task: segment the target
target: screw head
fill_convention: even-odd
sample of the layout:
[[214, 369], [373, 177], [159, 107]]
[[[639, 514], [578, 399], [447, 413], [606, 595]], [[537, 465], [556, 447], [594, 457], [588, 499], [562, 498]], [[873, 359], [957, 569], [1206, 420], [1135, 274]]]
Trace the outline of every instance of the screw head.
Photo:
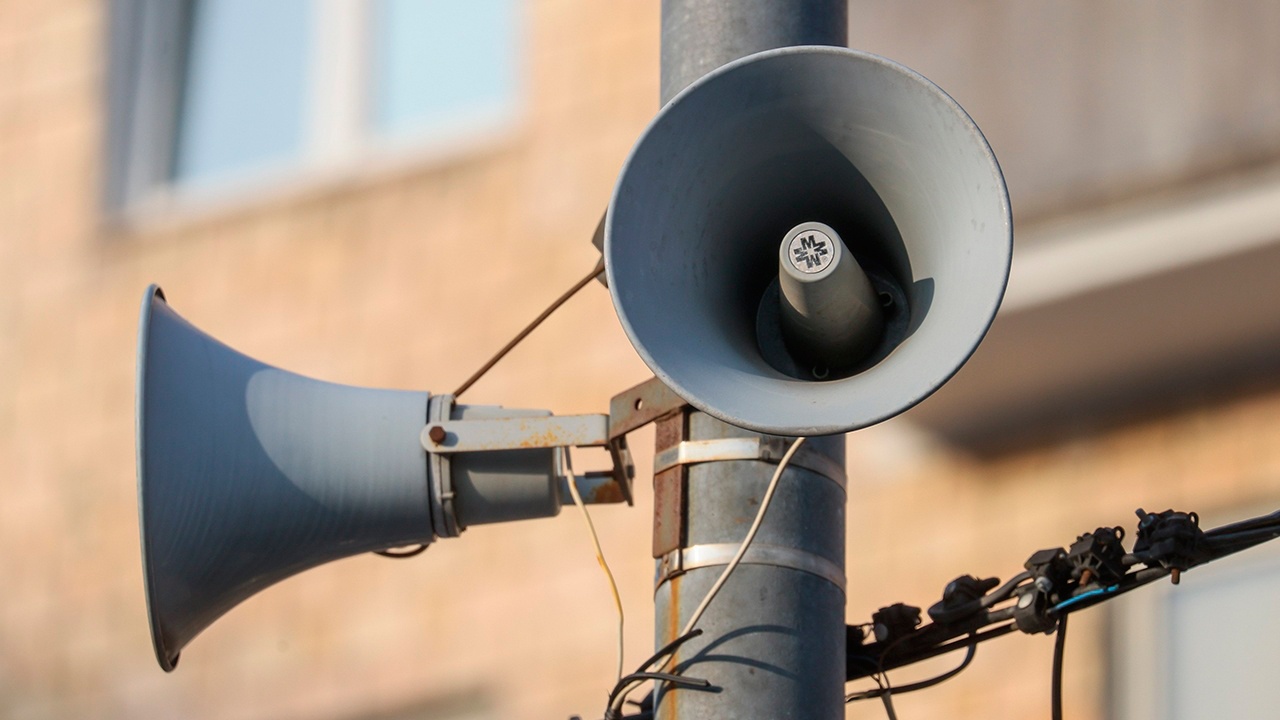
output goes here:
[[431, 441], [436, 444], [442, 444], [446, 438], [447, 433], [443, 427], [437, 425], [431, 427], [428, 431], [428, 436]]

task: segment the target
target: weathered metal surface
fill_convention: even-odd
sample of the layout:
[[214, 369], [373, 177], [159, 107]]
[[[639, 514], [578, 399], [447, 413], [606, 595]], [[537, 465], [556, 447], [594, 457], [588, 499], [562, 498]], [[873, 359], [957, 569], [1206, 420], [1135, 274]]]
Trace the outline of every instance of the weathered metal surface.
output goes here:
[[684, 401], [655, 377], [615, 395], [610, 401], [609, 436], [608, 448], [613, 458], [615, 479], [628, 505], [633, 504], [633, 493], [634, 467], [626, 439], [627, 434], [647, 424], [678, 411], [685, 405]]
[[623, 500], [630, 506], [634, 504], [633, 485], [635, 474], [635, 468], [625, 434], [609, 439], [607, 446], [612, 462], [612, 468], [611, 475]]
[[[657, 717], [661, 720], [797, 718], [824, 720], [843, 717], [844, 607], [845, 492], [839, 483], [794, 464], [785, 470], [745, 563], [739, 565], [697, 624], [705, 633], [681, 647], [674, 666], [690, 677], [706, 678], [715, 688], [714, 692], [664, 688], [658, 692]], [[682, 469], [688, 474], [684, 490], [684, 552], [674, 552], [654, 568], [671, 576], [655, 590], [657, 646], [675, 638], [738, 547], [754, 518], [777, 464], [758, 460], [733, 460], [674, 466], [667, 473]], [[700, 412], [690, 414], [688, 435], [697, 441], [758, 437], [748, 431], [724, 424]], [[811, 438], [804, 443], [836, 466], [843, 466], [844, 438], [836, 436]], [[762, 554], [772, 562], [759, 562]]]
[[806, 0], [799, 2], [772, 0], [662, 0], [661, 101], [665, 104], [680, 91], [704, 75], [731, 61], [760, 51], [796, 45], [827, 45], [845, 47], [848, 43], [847, 0]]
[[[683, 546], [685, 539], [685, 502], [687, 471], [685, 465], [675, 465], [654, 474], [654, 512], [653, 557], [659, 558]], [[687, 434], [688, 410], [662, 418], [656, 425], [656, 445], [657, 455], [683, 442]]]
[[[760, 543], [753, 543], [740, 561], [740, 565], [767, 565], [793, 569], [820, 577], [844, 590], [846, 583], [844, 568], [822, 556], [789, 548]], [[727, 565], [738, 551], [741, 543], [713, 543], [677, 549], [659, 559], [659, 567], [654, 589], [680, 573], [699, 568]]]
[[[543, 415], [546, 411], [510, 411], [494, 407], [493, 412], [498, 415], [509, 412], [517, 417], [483, 417], [476, 419], [446, 419], [433, 415], [421, 434], [421, 444], [432, 455], [435, 466], [444, 463], [440, 458], [455, 455], [462, 457], [466, 454], [569, 447], [607, 447], [613, 467], [607, 474], [616, 486], [611, 491], [599, 486], [597, 492], [615, 496], [629, 505], [633, 504], [632, 486], [635, 470], [625, 435], [626, 430], [610, 433], [611, 416], [597, 414], [566, 416]], [[447, 490], [442, 489], [439, 497], [449, 496]], [[657, 397], [650, 392], [646, 397]]]
[[[777, 464], [790, 447], [792, 439], [788, 438], [756, 436], [743, 438], [727, 438], [715, 440], [686, 441], [657, 453], [654, 462], [654, 472], [658, 473], [675, 466], [727, 460], [760, 460]], [[823, 453], [802, 446], [789, 461], [791, 465], [812, 470], [844, 487], [846, 483], [846, 473], [844, 467], [833, 462]]]
[[612, 398], [610, 404], [610, 437], [619, 437], [676, 411], [685, 405], [685, 401], [655, 377], [626, 390]]
[[[517, 442], [510, 446], [487, 447], [483, 451], [449, 450], [428, 452], [429, 482], [433, 519], [440, 524], [442, 536], [457, 536], [468, 526], [552, 516], [559, 512], [565, 496], [560, 493], [561, 447], [540, 447], [536, 443], [522, 444]], [[446, 429], [456, 424], [462, 427], [503, 427], [515, 423], [539, 423], [554, 419], [544, 410], [456, 404], [452, 395], [432, 397], [425, 427], [419, 439], [425, 447], [438, 441], [448, 444], [453, 437]]]
[[[604, 446], [609, 438], [609, 418], [606, 414], [565, 416], [500, 418], [476, 420], [451, 420], [432, 423], [423, 430], [421, 439], [424, 448], [433, 453], [452, 453], [539, 448]], [[439, 432], [432, 432], [438, 427], [444, 430], [443, 442], [435, 442], [433, 435], [439, 438]]]
[[[457, 519], [454, 504], [454, 495], [452, 481], [452, 466], [449, 453], [428, 453], [428, 480], [433, 524], [441, 537], [458, 537], [463, 529]], [[454, 408], [454, 395], [437, 395], [430, 399], [427, 419], [429, 423], [438, 423], [448, 421]], [[424, 429], [424, 433], [429, 434], [429, 429]]]
[[[627, 501], [612, 472], [589, 472], [574, 476], [579, 494], [585, 504], [614, 504]], [[560, 497], [567, 502], [571, 495], [568, 485], [569, 477], [560, 477]]]

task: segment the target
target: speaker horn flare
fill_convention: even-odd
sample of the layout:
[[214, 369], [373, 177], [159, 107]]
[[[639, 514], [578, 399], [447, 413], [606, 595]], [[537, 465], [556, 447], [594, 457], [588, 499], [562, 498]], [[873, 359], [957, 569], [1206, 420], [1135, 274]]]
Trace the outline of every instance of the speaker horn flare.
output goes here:
[[[730, 63], [689, 86], [664, 107], [636, 144], [619, 177], [608, 212], [604, 244], [609, 288], [620, 320], [635, 348], [657, 376], [691, 404], [726, 422], [760, 432], [791, 436], [847, 432], [885, 420], [920, 402], [955, 373], [981, 341], [1002, 299], [1012, 249], [1012, 224], [1006, 188], [997, 161], [975, 124], [952, 99], [923, 77], [879, 56], [834, 47], [793, 47], [767, 51]], [[884, 304], [883, 330], [864, 358], [841, 376], [814, 378], [773, 336], [780, 321], [766, 316], [767, 295], [778, 280], [779, 243], [797, 224], [819, 222], [836, 230]]]
[[355, 388], [313, 380], [265, 365], [225, 346], [188, 323], [169, 307], [160, 288], [152, 286], [144, 299], [139, 337], [138, 450], [139, 506], [148, 607], [156, 655], [163, 669], [172, 671], [184, 646], [209, 624], [250, 595], [297, 572], [341, 557], [385, 548], [429, 541], [434, 537], [428, 494], [426, 453], [417, 439], [427, 415], [427, 393]]

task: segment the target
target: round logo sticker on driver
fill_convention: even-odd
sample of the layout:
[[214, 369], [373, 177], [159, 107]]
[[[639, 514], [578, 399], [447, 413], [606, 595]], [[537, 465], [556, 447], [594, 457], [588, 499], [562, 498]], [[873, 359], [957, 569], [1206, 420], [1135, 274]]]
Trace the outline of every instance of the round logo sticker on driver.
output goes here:
[[818, 273], [830, 266], [834, 258], [834, 242], [830, 236], [819, 230], [805, 230], [796, 235], [789, 243], [787, 257], [794, 268], [806, 274], [813, 274]]

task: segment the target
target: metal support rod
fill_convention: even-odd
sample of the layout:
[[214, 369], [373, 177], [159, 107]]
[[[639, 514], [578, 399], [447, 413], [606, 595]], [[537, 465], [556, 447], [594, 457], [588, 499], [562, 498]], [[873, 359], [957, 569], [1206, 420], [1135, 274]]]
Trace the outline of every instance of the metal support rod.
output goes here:
[[820, 45], [847, 46], [848, 17], [846, 0], [662, 0], [661, 99], [664, 104], [680, 91], [704, 75], [733, 60], [768, 49], [801, 45]]
[[[753, 547], [698, 623], [705, 633], [681, 647], [673, 665], [677, 672], [711, 681], [712, 690], [660, 688], [655, 701], [658, 720], [799, 718], [825, 720], [843, 717], [845, 646], [844, 546], [846, 497], [842, 471], [845, 455], [843, 435], [809, 439], [804, 450], [810, 458], [787, 467]], [[672, 641], [724, 568], [723, 549], [742, 541], [778, 460], [762, 452], [760, 459], [717, 460], [672, 466], [655, 475], [655, 548], [659, 580], [655, 595], [657, 647]], [[847, 45], [847, 0], [662, 0], [661, 96], [663, 104], [703, 75], [727, 63], [756, 52], [790, 45]], [[658, 423], [657, 450], [678, 457], [675, 447], [684, 441], [705, 442], [734, 438], [758, 439], [762, 448], [780, 440], [733, 427], [702, 413], [687, 409]]]

